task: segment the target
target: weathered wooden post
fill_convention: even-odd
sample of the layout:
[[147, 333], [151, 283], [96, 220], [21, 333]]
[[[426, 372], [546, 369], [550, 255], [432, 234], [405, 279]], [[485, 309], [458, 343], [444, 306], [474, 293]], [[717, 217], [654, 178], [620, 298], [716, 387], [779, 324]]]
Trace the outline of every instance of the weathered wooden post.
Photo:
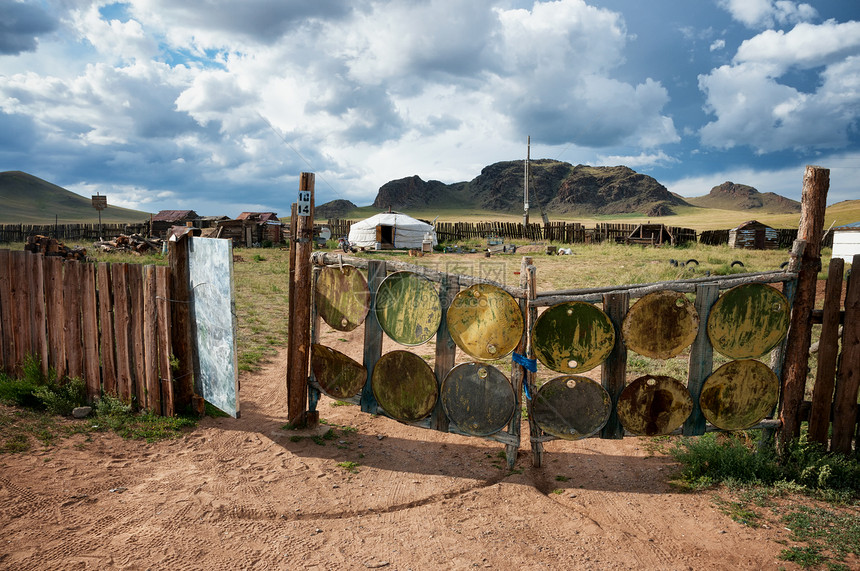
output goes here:
[[[190, 278], [189, 269], [189, 234], [183, 234], [174, 241], [168, 241], [170, 276], [169, 298], [171, 302], [171, 345], [177, 368], [173, 371], [174, 387], [174, 408], [180, 411], [193, 407], [194, 385], [193, 364], [195, 360], [194, 353], [196, 346], [192, 338], [191, 293], [189, 289]], [[112, 283], [117, 288], [125, 289], [125, 278], [121, 282], [114, 279]], [[124, 395], [123, 381], [119, 381], [119, 396]], [[117, 303], [125, 302], [124, 294]], [[121, 317], [118, 313], [115, 318], [118, 322]], [[118, 376], [122, 379], [122, 372], [117, 372]], [[122, 316], [126, 314], [128, 310], [124, 310]]]
[[295, 278], [289, 302], [289, 319], [294, 322], [290, 328], [292, 336], [289, 340], [287, 392], [288, 402], [288, 422], [292, 427], [306, 426], [307, 385], [310, 349], [310, 333], [311, 273], [310, 257], [313, 248], [314, 174], [302, 172], [301, 176], [297, 209], [296, 233], [290, 248], [295, 250], [295, 260], [291, 254], [290, 258], [295, 267], [290, 269], [290, 274]]
[[811, 342], [811, 315], [815, 299], [817, 275], [821, 268], [820, 252], [827, 194], [829, 187], [829, 169], [807, 165], [804, 175], [798, 238], [807, 242], [801, 259], [798, 282], [787, 341], [780, 415], [782, 426], [780, 435], [783, 448], [790, 440], [800, 437], [800, 423], [799, 410], [803, 401], [808, 371], [808, 353]]

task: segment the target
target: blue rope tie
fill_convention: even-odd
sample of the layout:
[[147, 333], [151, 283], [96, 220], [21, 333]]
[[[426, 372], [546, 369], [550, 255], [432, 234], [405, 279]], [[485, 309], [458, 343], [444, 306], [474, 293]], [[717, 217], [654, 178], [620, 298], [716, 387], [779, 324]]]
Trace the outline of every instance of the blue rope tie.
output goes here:
[[512, 354], [512, 358], [514, 362], [522, 366], [531, 372], [537, 372], [537, 359], [529, 359], [525, 356], [514, 352]]

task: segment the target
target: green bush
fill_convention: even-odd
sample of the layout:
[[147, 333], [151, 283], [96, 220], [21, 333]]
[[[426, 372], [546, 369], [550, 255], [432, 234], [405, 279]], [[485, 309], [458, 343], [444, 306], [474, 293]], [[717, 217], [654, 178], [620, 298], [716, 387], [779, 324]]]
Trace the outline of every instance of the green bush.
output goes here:
[[22, 377], [14, 378], [0, 373], [0, 402], [37, 410], [45, 409], [44, 401], [36, 393], [40, 388], [49, 386], [54, 383], [50, 380], [56, 376], [53, 371], [49, 371], [47, 376], [42, 373], [40, 359], [33, 355], [27, 355], [22, 365]]
[[33, 394], [42, 402], [45, 409], [52, 414], [64, 416], [68, 416], [72, 414], [73, 409], [87, 404], [86, 386], [84, 381], [78, 378], [74, 378], [62, 384], [50, 384], [37, 387]]

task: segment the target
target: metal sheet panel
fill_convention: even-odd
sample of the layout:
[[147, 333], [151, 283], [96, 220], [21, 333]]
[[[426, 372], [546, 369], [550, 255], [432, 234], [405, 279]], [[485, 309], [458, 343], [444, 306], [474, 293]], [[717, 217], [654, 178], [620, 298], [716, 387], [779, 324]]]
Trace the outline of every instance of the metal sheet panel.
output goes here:
[[311, 344], [311, 367], [315, 378], [324, 392], [333, 398], [340, 399], [351, 397], [360, 393], [367, 380], [367, 369], [361, 364], [344, 354], [332, 348], [319, 344]]
[[521, 340], [524, 327], [524, 320], [518, 303], [509, 293], [495, 286], [487, 284], [477, 284], [457, 293], [447, 312], [447, 323], [451, 336], [458, 347], [472, 357], [481, 360], [490, 360], [503, 358], [511, 353]]
[[687, 347], [691, 345], [697, 334], [699, 322], [698, 314], [693, 305], [683, 293], [672, 291], [659, 291], [648, 294], [640, 299], [631, 307], [624, 320], [622, 328], [622, 334], [628, 348], [642, 355], [657, 359], [667, 359], [678, 355]]
[[617, 405], [618, 416], [625, 429], [634, 434], [651, 436], [667, 434], [680, 427], [692, 413], [693, 401], [687, 388], [678, 380], [668, 376], [646, 375], [633, 380], [622, 392]]
[[341, 267], [326, 266], [322, 268], [316, 282], [314, 297], [318, 313], [328, 325], [337, 330], [346, 332], [354, 330], [363, 322], [369, 310], [370, 304], [370, 294], [366, 280], [360, 271], [353, 266], [346, 265]]
[[435, 406], [438, 396], [438, 391], [435, 374], [428, 364], [420, 356], [407, 351], [397, 350], [385, 354], [377, 362], [371, 375], [371, 387], [375, 398], [384, 411], [393, 418], [405, 422], [417, 421], [429, 415]]
[[714, 349], [726, 356], [733, 359], [757, 358], [767, 353], [777, 345], [787, 334], [789, 319], [789, 304], [784, 294], [769, 285], [754, 283], [737, 286], [723, 293], [711, 309], [707, 325], [707, 332]]
[[598, 383], [586, 377], [569, 375], [554, 378], [540, 388], [534, 398], [531, 412], [540, 428], [548, 434], [567, 440], [578, 440], [595, 434], [607, 423], [611, 410], [611, 398], [607, 391]]
[[516, 409], [516, 396], [510, 382], [501, 371], [494, 367], [483, 363], [471, 362], [458, 365], [449, 372], [442, 384], [440, 398], [446, 415], [462, 431], [475, 436], [487, 436], [502, 430], [510, 420]]
[[435, 334], [441, 322], [442, 310], [441, 303], [435, 286], [427, 278], [411, 272], [402, 271], [393, 273], [384, 279], [378, 289], [376, 299], [376, 316], [384, 332], [393, 340], [403, 345], [410, 346], [420, 345], [430, 340]]
[[191, 237], [189, 251], [189, 272], [191, 307], [198, 361], [195, 367], [195, 391], [210, 403], [231, 416], [239, 417], [237, 349], [236, 351], [236, 322], [233, 277], [232, 243], [228, 240]]
[[716, 370], [704, 383], [700, 398], [701, 409], [707, 420], [719, 428], [726, 430], [738, 430], [748, 428], [758, 423], [772, 412], [777, 403], [779, 387], [778, 378], [769, 367], [757, 360], [738, 360], [727, 363]]
[[533, 329], [533, 343], [536, 355], [543, 364], [553, 370], [564, 373], [578, 373], [587, 371], [602, 363], [608, 356], [615, 344], [615, 330], [608, 316], [600, 309], [589, 303], [576, 301], [560, 303], [549, 308], [538, 317]]

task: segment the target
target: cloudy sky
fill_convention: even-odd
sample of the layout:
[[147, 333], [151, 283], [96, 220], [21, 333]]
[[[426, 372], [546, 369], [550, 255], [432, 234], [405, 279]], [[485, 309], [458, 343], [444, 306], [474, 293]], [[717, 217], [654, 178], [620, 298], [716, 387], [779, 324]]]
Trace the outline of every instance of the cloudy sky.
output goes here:
[[73, 0], [0, 0], [0, 171], [23, 170], [85, 196], [101, 192], [111, 204], [151, 211], [189, 208], [208, 216], [266, 209], [288, 215], [302, 170], [316, 173], [317, 204], [342, 197], [367, 206], [385, 181], [415, 175], [448, 183], [474, 179], [488, 163], [523, 159], [530, 135], [532, 157], [595, 165], [628, 165], [686, 196], [701, 196], [726, 179], [799, 199], [805, 164], [831, 168], [830, 204], [860, 197], [860, 3], [856, 0], [548, 0], [132, 0], [125, 2]]

